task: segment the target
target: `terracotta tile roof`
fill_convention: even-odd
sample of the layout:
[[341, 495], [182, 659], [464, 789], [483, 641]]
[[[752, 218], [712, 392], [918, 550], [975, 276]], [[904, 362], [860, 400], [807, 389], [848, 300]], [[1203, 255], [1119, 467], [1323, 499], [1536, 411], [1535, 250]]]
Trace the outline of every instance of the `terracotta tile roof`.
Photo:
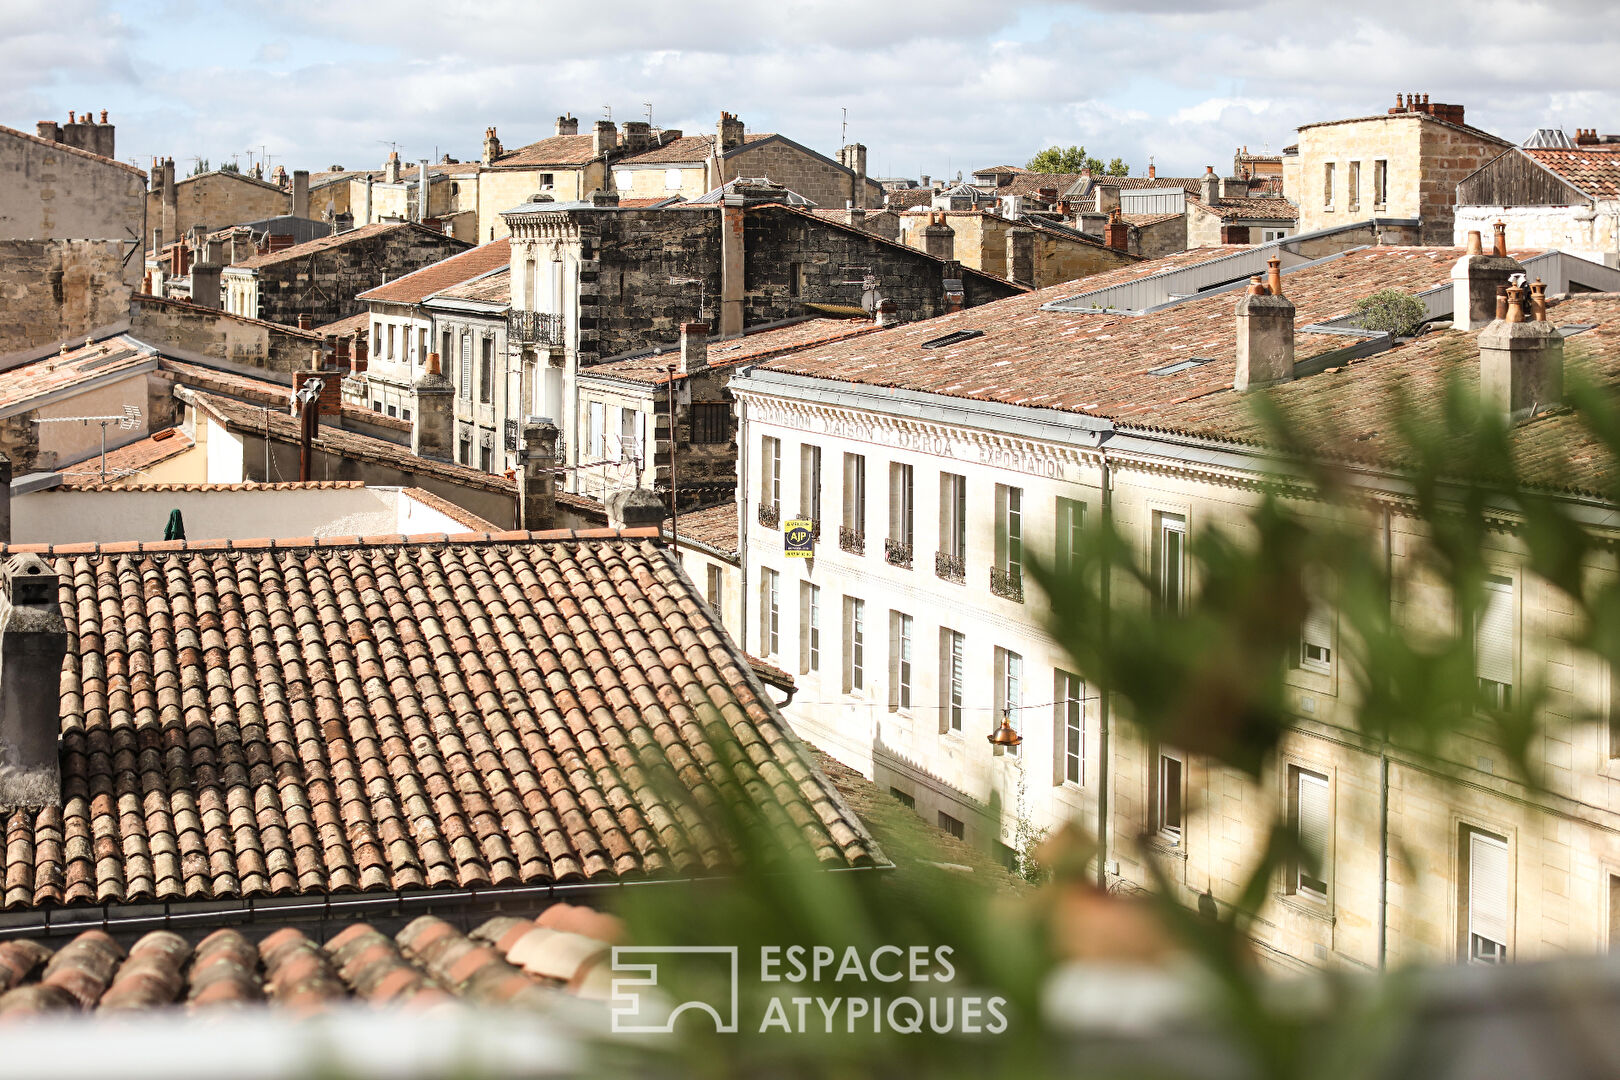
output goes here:
[[[733, 557], [740, 553], [738, 509], [734, 501], [707, 508], [680, 513], [677, 523], [680, 541], [693, 541]], [[666, 519], [662, 528], [663, 536], [671, 536], [670, 520]]]
[[[817, 346], [769, 360], [765, 366], [812, 376], [1022, 405], [1084, 412], [1124, 422], [1149, 423], [1164, 407], [1232, 385], [1235, 347], [1234, 294], [1226, 293], [1195, 299], [1143, 316], [1039, 310], [1045, 303], [1249, 248], [1229, 246], [1184, 252], [925, 321], [906, 324], [869, 337]], [[1351, 313], [1357, 299], [1383, 287], [1413, 292], [1450, 282], [1450, 268], [1462, 252], [1455, 248], [1382, 247], [1365, 249], [1284, 276], [1285, 292], [1297, 307], [1297, 327]], [[1328, 335], [1301, 334], [1295, 347], [1298, 360], [1339, 347], [1345, 340]], [[1212, 362], [1168, 378], [1146, 374], [1150, 369], [1193, 356], [1215, 358]], [[983, 336], [923, 352], [921, 344], [957, 330], [983, 330]]]
[[500, 531], [498, 526], [454, 504], [431, 492], [421, 488], [410, 487], [402, 489], [402, 493], [417, 501], [438, 511], [472, 531], [487, 532]]
[[[760, 360], [809, 345], [839, 340], [868, 333], [878, 328], [875, 322], [865, 319], [811, 318], [784, 326], [746, 331], [743, 337], [709, 341], [707, 349], [709, 367], [720, 368]], [[600, 375], [660, 385], [669, 381], [669, 375], [664, 369], [676, 360], [679, 348], [678, 341], [666, 345], [663, 352], [646, 352], [593, 365], [579, 372], [582, 378]]]
[[1211, 204], [1206, 204], [1197, 199], [1188, 200], [1193, 204], [1218, 213], [1223, 220], [1273, 220], [1298, 221], [1298, 208], [1286, 198], [1250, 197], [1232, 199], [1220, 199]]
[[1569, 184], [1597, 200], [1620, 200], [1620, 155], [1613, 151], [1594, 151], [1582, 148], [1572, 149], [1520, 148], [1519, 151]]
[[226, 270], [255, 268], [308, 257], [319, 252], [366, 240], [379, 235], [401, 230], [419, 230], [458, 244], [451, 238], [413, 222], [377, 222], [342, 233], [323, 237], [277, 251], [250, 257], [234, 264]]
[[[683, 136], [661, 146], [619, 159], [614, 164], [658, 164], [695, 163], [705, 161], [711, 154], [715, 138], [713, 134]], [[773, 133], [749, 133], [744, 136], [743, 146], [726, 152], [727, 157], [752, 144], [777, 137]]]
[[69, 638], [62, 679], [61, 804], [7, 812], [3, 907], [131, 902], [684, 876], [723, 870], [731, 855], [699, 807], [742, 794], [741, 811], [831, 866], [871, 865], [880, 857], [860, 824], [814, 767], [730, 641], [651, 529], [321, 540], [13, 546], [0, 552], [36, 551], [62, 575], [61, 608]]
[[157, 354], [150, 348], [122, 334], [5, 369], [0, 375], [0, 409], [9, 408], [86, 381], [157, 362]]
[[640, 209], [660, 207], [672, 201], [670, 197], [660, 198], [620, 198], [618, 204], [622, 209]]
[[585, 908], [558, 902], [544, 909], [536, 919], [497, 915], [467, 934], [435, 915], [420, 916], [391, 938], [363, 922], [350, 923], [323, 944], [290, 926], [269, 933], [233, 928], [214, 930], [194, 946], [171, 929], [150, 932], [125, 949], [102, 929], [87, 930], [57, 948], [26, 938], [0, 942], [0, 1021], [65, 1010], [112, 1014], [179, 1004], [200, 1013], [222, 1006], [267, 1005], [307, 1014], [351, 1002], [415, 1009], [452, 1002], [484, 1007], [548, 1008], [564, 993], [598, 1001], [611, 997], [609, 950], [625, 936], [620, 919]]
[[407, 274], [392, 281], [358, 294], [356, 298], [361, 300], [416, 304], [442, 290], [463, 284], [491, 271], [510, 264], [510, 240], [504, 238], [480, 245]]
[[582, 165], [594, 159], [594, 135], [554, 135], [508, 152], [495, 159], [491, 167], [497, 168], [530, 167], [554, 165]]
[[65, 144], [42, 138], [34, 134], [0, 125], [0, 136], [10, 136], [38, 145], [51, 148], [58, 151], [116, 167], [146, 179], [148, 173], [132, 165]]
[[435, 295], [435, 299], [453, 299], [495, 302], [505, 304], [510, 304], [510, 267], [506, 266], [472, 280], [442, 290]]
[[935, 194], [931, 189], [919, 188], [888, 192], [885, 198], [886, 208], [892, 210], [903, 210], [914, 207], [927, 207], [931, 205]]
[[[160, 369], [173, 375], [177, 383], [213, 394], [243, 399], [261, 408], [267, 406], [284, 411], [289, 407], [291, 391], [290, 385], [272, 382], [163, 357], [159, 363]], [[391, 417], [366, 407], [344, 402], [341, 406], [341, 416], [346, 420], [405, 433], [411, 430], [411, 422], [395, 417]]]
[[134, 298], [135, 302], [144, 305], [175, 307], [208, 315], [219, 320], [268, 328], [276, 333], [294, 337], [301, 337], [312, 342], [318, 342], [323, 339], [319, 330], [303, 330], [291, 325], [262, 320], [196, 304], [188, 300], [137, 293]]
[[352, 336], [358, 334], [363, 335], [369, 333], [371, 316], [367, 310], [354, 315], [314, 328], [324, 338], [332, 339]]
[[1183, 213], [1162, 213], [1160, 214], [1121, 214], [1121, 219], [1127, 223], [1139, 227], [1146, 227], [1168, 221], [1174, 220], [1178, 221], [1184, 218]]
[[1032, 172], [1020, 170], [1018, 174], [1014, 176], [1007, 182], [995, 188], [993, 193], [998, 196], [1030, 196], [1035, 195], [1043, 188], [1055, 189], [1059, 197], [1081, 179], [1081, 174]]
[[[115, 485], [139, 483], [139, 473], [184, 453], [195, 445], [194, 440], [177, 427], [161, 430], [137, 441], [108, 452], [105, 458], [106, 468]], [[78, 462], [58, 467], [57, 471], [63, 474], [64, 480], [61, 486], [68, 489], [101, 487], [102, 455], [98, 452]]]
[[[365, 488], [365, 482], [357, 480], [344, 481], [330, 480], [315, 481], [242, 482], [236, 483], [180, 482], [167, 482], [131, 485], [134, 489], [146, 492], [211, 492], [240, 491], [271, 492], [283, 490], [336, 490]], [[85, 489], [98, 488], [100, 484], [83, 484], [78, 486]], [[494, 528], [485, 524], [486, 528]]]

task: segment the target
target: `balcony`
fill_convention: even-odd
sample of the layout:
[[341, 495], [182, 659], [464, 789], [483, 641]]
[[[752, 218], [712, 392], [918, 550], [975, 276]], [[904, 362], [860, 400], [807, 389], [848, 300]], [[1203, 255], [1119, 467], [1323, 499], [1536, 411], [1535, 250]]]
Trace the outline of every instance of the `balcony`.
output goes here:
[[564, 345], [562, 315], [549, 313], [513, 310], [507, 313], [507, 336], [509, 344], [560, 347]]
[[864, 531], [841, 525], [839, 535], [839, 546], [842, 551], [857, 555], [864, 555], [865, 541]]
[[943, 551], [937, 551], [935, 563], [936, 576], [946, 581], [958, 584], [965, 584], [965, 563], [962, 557]]
[[910, 569], [913, 563], [913, 547], [911, 543], [890, 539], [885, 539], [885, 559], [888, 564], [901, 568]]
[[758, 508], [758, 518], [760, 525], [773, 530], [778, 528], [780, 524], [780, 510], [779, 505], [761, 503]]
[[997, 596], [1018, 603], [1024, 603], [1021, 566], [1008, 569], [993, 566], [990, 571], [990, 590]]

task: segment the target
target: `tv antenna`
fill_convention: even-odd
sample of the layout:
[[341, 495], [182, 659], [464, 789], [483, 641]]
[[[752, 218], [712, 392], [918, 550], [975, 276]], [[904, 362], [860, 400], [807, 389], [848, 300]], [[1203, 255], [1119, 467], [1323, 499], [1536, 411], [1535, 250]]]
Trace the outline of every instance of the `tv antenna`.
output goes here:
[[[61, 417], [34, 418], [32, 422], [37, 424], [56, 423], [80, 423], [86, 425], [97, 423], [101, 426], [100, 480], [104, 485], [109, 477], [106, 462], [106, 442], [108, 426], [116, 423], [120, 430], [132, 430], [138, 426], [142, 416], [140, 408], [133, 404], [126, 404], [121, 414], [102, 416]], [[139, 470], [115, 470], [115, 474], [120, 476], [131, 475]]]
[[847, 144], [847, 116], [848, 112], [847, 107], [841, 108], [842, 118], [840, 144], [842, 146]]
[[612, 120], [612, 109], [611, 105], [603, 105], [604, 115], [604, 119], [611, 122]]
[[646, 118], [649, 128], [653, 128], [653, 102], [643, 102]]

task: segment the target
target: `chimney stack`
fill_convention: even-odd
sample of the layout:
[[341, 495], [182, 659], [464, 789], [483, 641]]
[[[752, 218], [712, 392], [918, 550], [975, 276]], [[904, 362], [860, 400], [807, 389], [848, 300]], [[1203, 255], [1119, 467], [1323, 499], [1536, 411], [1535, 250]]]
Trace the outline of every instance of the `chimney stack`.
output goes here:
[[631, 489], [615, 492], [607, 497], [606, 506], [609, 528], [622, 530], [649, 527], [659, 527], [667, 514], [664, 503], [654, 492], [638, 486]]
[[60, 576], [35, 553], [12, 555], [4, 564], [4, 588], [0, 595], [0, 811], [60, 804], [62, 798], [58, 746], [60, 731], [60, 682], [68, 635], [59, 607]]
[[[573, 136], [578, 134], [578, 120], [570, 114], [565, 114], [556, 118], [555, 125], [555, 136]], [[495, 129], [491, 128], [491, 135]]]
[[391, 151], [384, 167], [384, 178], [383, 182], [391, 184], [398, 183], [401, 177], [401, 168], [399, 155], [397, 151]]
[[1219, 199], [1220, 187], [1220, 182], [1214, 171], [1212, 166], [1206, 166], [1206, 172], [1201, 179], [1200, 186], [1201, 200], [1207, 205], [1212, 205]]
[[419, 159], [417, 206], [417, 222], [426, 223], [430, 217], [430, 197], [431, 185], [428, 159]]
[[222, 307], [221, 281], [222, 266], [218, 263], [206, 258], [192, 265], [190, 276], [191, 292], [191, 302], [196, 305], [217, 310]]
[[927, 254], [936, 258], [948, 260], [954, 258], [954, 232], [946, 222], [944, 212], [930, 213], [930, 223], [924, 230], [924, 249]]
[[530, 416], [522, 426], [522, 446], [519, 451], [516, 472], [518, 505], [516, 527], [521, 530], [536, 531], [554, 528], [556, 517], [556, 450], [560, 431], [550, 419]]
[[1129, 252], [1129, 224], [1124, 222], [1119, 206], [1115, 205], [1110, 211], [1105, 228], [1104, 246], [1118, 251]]
[[305, 170], [295, 170], [292, 175], [291, 202], [291, 216], [303, 219], [309, 219], [309, 172]]
[[621, 144], [627, 153], [633, 154], [646, 150], [652, 146], [651, 124], [646, 121], [627, 121], [622, 124], [621, 135]]
[[721, 112], [717, 127], [717, 139], [714, 150], [718, 154], [722, 154], [742, 145], [744, 141], [745, 127], [741, 120], [729, 112]]
[[1156, 179], [1156, 168], [1155, 164], [1151, 163], [1148, 167], [1147, 174], [1147, 179]]
[[1024, 226], [1015, 226], [1007, 231], [1007, 278], [1022, 284], [1034, 284], [1034, 231]]
[[680, 356], [677, 370], [680, 375], [688, 375], [707, 368], [707, 337], [709, 328], [707, 324], [700, 322], [687, 322], [680, 326]]
[[1490, 323], [1496, 314], [1496, 302], [1498, 290], [1508, 285], [1512, 275], [1523, 273], [1523, 267], [1505, 254], [1504, 224], [1498, 222], [1495, 248], [1492, 255], [1482, 253], [1482, 241], [1479, 231], [1469, 231], [1466, 253], [1454, 264], [1451, 275], [1453, 292], [1453, 325], [1455, 329], [1467, 331], [1480, 329]]
[[[1561, 404], [1564, 367], [1563, 336], [1546, 318], [1544, 287], [1538, 279], [1528, 290], [1513, 284], [1506, 289], [1506, 316], [1491, 322], [1479, 336], [1481, 403], [1510, 422]], [[1527, 302], [1530, 308], [1528, 320], [1525, 309]]]
[[897, 313], [897, 307], [894, 301], [890, 299], [880, 299], [876, 305], [876, 322], [879, 327], [885, 327], [896, 325], [899, 321]]
[[1295, 306], [1281, 294], [1280, 259], [1274, 254], [1268, 262], [1269, 285], [1258, 276], [1252, 277], [1248, 288], [1236, 305], [1237, 337], [1236, 372], [1233, 389], [1243, 392], [1255, 387], [1293, 380]]
[[504, 152], [497, 134], [496, 126], [486, 128], [483, 144], [482, 157], [482, 163], [486, 165], [493, 163]]
[[597, 158], [603, 158], [618, 148], [618, 133], [615, 124], [610, 120], [600, 120], [595, 122], [593, 134], [593, 156]]
[[412, 453], [419, 456], [441, 460], [452, 460], [454, 386], [441, 370], [439, 353], [430, 352], [423, 372], [412, 385], [413, 421], [411, 447]]

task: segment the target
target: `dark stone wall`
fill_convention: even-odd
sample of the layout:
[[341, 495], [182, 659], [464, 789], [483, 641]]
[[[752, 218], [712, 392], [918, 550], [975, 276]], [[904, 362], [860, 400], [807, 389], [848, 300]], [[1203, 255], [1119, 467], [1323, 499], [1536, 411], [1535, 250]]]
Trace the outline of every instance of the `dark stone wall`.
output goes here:
[[316, 327], [365, 311], [366, 304], [354, 298], [360, 293], [468, 249], [471, 245], [447, 236], [416, 228], [400, 228], [313, 252], [307, 256], [284, 260], [258, 267], [261, 320], [295, 325], [299, 314], [310, 314]]

